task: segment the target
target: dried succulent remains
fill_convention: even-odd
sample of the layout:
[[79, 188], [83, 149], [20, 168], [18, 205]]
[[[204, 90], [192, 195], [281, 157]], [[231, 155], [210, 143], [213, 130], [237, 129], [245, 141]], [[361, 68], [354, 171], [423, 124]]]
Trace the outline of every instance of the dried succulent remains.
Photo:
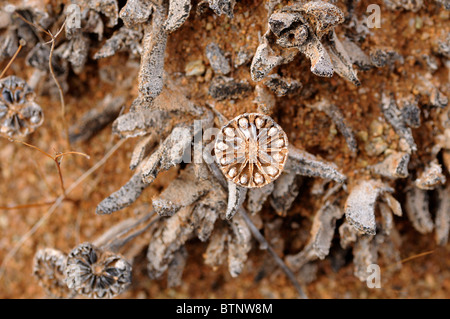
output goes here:
[[73, 249], [69, 254], [67, 258], [67, 265], [65, 269], [66, 281], [68, 287], [76, 291], [77, 293], [97, 298], [113, 297], [123, 292], [131, 284], [131, 264], [121, 256], [109, 251], [105, 251], [96, 247], [89, 243], [84, 243]]
[[31, 133], [43, 123], [44, 118], [42, 109], [34, 100], [34, 95], [32, 90], [25, 81], [15, 76], [10, 76], [0, 80], [0, 133], [12, 137], [20, 137], [25, 136]]
[[65, 282], [65, 271], [67, 255], [60, 251], [50, 248], [46, 248], [37, 251], [34, 258], [33, 274], [38, 279], [39, 283], [45, 290], [48, 295], [55, 298], [70, 298], [76, 294], [68, 288]]

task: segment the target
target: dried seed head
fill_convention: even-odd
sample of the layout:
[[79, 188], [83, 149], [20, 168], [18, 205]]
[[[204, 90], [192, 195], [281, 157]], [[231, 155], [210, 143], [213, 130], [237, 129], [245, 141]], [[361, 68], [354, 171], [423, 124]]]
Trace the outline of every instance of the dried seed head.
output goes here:
[[25, 136], [31, 133], [43, 123], [43, 113], [41, 107], [34, 102], [34, 95], [31, 88], [27, 84], [25, 81], [15, 76], [10, 76], [0, 80], [0, 133], [12, 137], [18, 136], [20, 137]]
[[104, 251], [96, 247], [89, 243], [83, 243], [71, 251], [67, 259], [67, 263], [65, 271], [66, 277], [66, 282], [68, 287], [83, 295], [92, 296], [96, 298], [111, 298], [121, 293], [128, 287], [131, 282], [131, 265], [121, 256], [108, 251]]
[[216, 140], [215, 149], [216, 158], [224, 175], [238, 185], [244, 187], [252, 188], [266, 185], [277, 179], [284, 167], [287, 158], [288, 150], [288, 142], [287, 137], [281, 127], [277, 124], [268, 116], [256, 113], [245, 113], [235, 118], [226, 124], [221, 130]]
[[55, 298], [70, 298], [76, 294], [69, 289], [65, 283], [65, 278], [64, 273], [67, 256], [61, 251], [49, 248], [38, 250], [34, 257], [33, 275], [38, 279], [40, 285], [44, 288], [48, 296]]

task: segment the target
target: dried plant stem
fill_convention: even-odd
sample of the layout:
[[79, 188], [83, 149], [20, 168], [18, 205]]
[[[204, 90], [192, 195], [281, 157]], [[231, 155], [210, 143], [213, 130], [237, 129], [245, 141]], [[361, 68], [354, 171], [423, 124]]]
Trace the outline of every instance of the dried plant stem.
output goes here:
[[23, 46], [23, 43], [21, 42], [20, 41], [19, 46], [15, 53], [6, 66], [3, 70], [1, 74], [0, 75], [0, 79], [3, 78], [3, 77], [7, 71], [14, 61], [21, 50]]
[[[66, 195], [66, 191], [64, 185], [63, 177], [62, 172], [60, 165], [61, 160], [62, 156], [69, 154], [81, 155], [89, 159], [90, 157], [86, 154], [79, 152], [71, 151], [58, 154], [55, 156], [53, 156], [39, 148], [31, 144], [19, 140], [9, 139], [14, 142], [22, 144], [26, 146], [34, 149], [38, 151], [42, 154], [48, 157], [54, 161], [57, 167], [59, 177], [60, 181], [60, 186], [62, 191], [62, 195]], [[9, 207], [6, 209], [11, 209], [16, 207]], [[30, 204], [28, 205], [32, 205], [34, 204]], [[30, 206], [28, 207], [32, 207], [34, 206]]]
[[94, 172], [106, 163], [106, 162], [116, 150], [122, 146], [126, 139], [123, 139], [118, 142], [92, 167], [87, 171], [80, 176], [77, 180], [68, 187], [65, 194], [63, 194], [56, 199], [54, 203], [49, 209], [33, 226], [30, 230], [25, 233], [15, 245], [6, 255], [1, 264], [0, 269], [0, 279], [2, 278], [5, 272], [8, 263], [15, 255], [19, 250], [24, 243], [33, 236], [40, 227], [47, 221], [66, 198], [67, 195], [69, 194], [77, 187], [88, 177]]
[[55, 44], [57, 38], [64, 28], [65, 24], [66, 24], [66, 20], [65, 20], [55, 36], [51, 32], [44, 29], [40, 26], [33, 23], [29, 21], [20, 14], [16, 12], [20, 19], [37, 29], [38, 29], [46, 34], [51, 37], [50, 44], [51, 42], [51, 47], [49, 57], [49, 69], [52, 77], [54, 81], [58, 88], [61, 106], [61, 115], [63, 127], [64, 133], [65, 131], [67, 147], [70, 147], [70, 142], [69, 138], [68, 127], [65, 119], [66, 107], [64, 98], [64, 94], [62, 90], [61, 86], [55, 74], [53, 69], [52, 60]]
[[137, 237], [146, 231], [158, 221], [162, 218], [162, 217], [158, 215], [154, 218], [146, 225], [142, 228], [122, 239], [117, 238], [109, 244], [107, 246], [108, 249], [114, 252], [118, 252], [120, 248], [127, 244], [129, 242]]
[[106, 246], [112, 241], [127, 233], [141, 224], [148, 220], [154, 215], [154, 211], [151, 212], [139, 218], [131, 218], [124, 220], [110, 228], [91, 243], [94, 245], [97, 246]]
[[64, 98], [64, 94], [62, 90], [61, 86], [54, 72], [52, 61], [53, 54], [55, 45], [55, 41], [58, 36], [61, 32], [65, 25], [66, 21], [66, 19], [60, 29], [54, 37], [49, 31], [49, 33], [52, 39], [51, 42], [51, 47], [49, 57], [49, 69], [53, 79], [58, 88], [61, 106], [61, 117], [66, 139], [67, 147], [70, 147], [70, 143], [68, 127], [66, 121], [66, 107]]
[[408, 262], [408, 261], [425, 256], [433, 253], [435, 251], [433, 250], [429, 251], [428, 251], [411, 256], [404, 259], [399, 262], [403, 263]]
[[239, 212], [247, 224], [252, 234], [255, 238], [260, 244], [260, 249], [267, 250], [272, 257], [278, 265], [281, 268], [293, 285], [302, 299], [309, 299], [298, 282], [294, 274], [290, 269], [284, 262], [277, 254], [257, 228], [253, 223], [243, 208], [241, 207], [239, 210]]

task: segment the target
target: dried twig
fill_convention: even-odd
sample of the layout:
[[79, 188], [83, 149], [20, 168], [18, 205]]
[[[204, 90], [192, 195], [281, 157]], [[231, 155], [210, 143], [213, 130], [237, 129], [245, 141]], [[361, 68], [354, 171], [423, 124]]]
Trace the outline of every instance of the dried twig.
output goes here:
[[46, 30], [40, 26], [33, 23], [29, 21], [20, 14], [15, 12], [21, 20], [22, 20], [26, 23], [35, 28], [38, 29], [46, 34], [51, 37], [51, 40], [46, 43], [51, 43], [51, 47], [49, 55], [49, 69], [52, 77], [58, 89], [61, 105], [61, 115], [62, 119], [63, 129], [66, 135], [67, 146], [70, 147], [70, 144], [68, 128], [65, 118], [66, 107], [65, 105], [64, 94], [61, 86], [55, 75], [52, 63], [52, 59], [56, 40], [59, 35], [63, 30], [66, 23], [66, 19], [56, 34], [54, 35], [49, 31]]
[[69, 194], [85, 180], [89, 176], [103, 165], [111, 156], [126, 140], [120, 140], [105, 154], [103, 158], [99, 160], [96, 164], [87, 171], [81, 175], [78, 179], [67, 188], [66, 192], [57, 198], [55, 202], [43, 216], [36, 222], [32, 228], [23, 235], [15, 245], [5, 256], [0, 267], [0, 280], [5, 272], [8, 263], [15, 255], [26, 241], [43, 225], [47, 221], [66, 198], [67, 195]]
[[266, 249], [278, 265], [283, 271], [294, 286], [298, 293], [302, 299], [309, 299], [305, 293], [295, 277], [295, 276], [288, 266], [284, 262], [277, 254], [257, 228], [250, 219], [247, 214], [242, 207], [239, 212], [247, 224], [247, 225], [255, 238], [260, 244], [260, 249]]
[[0, 79], [3, 78], [3, 77], [18, 55], [22, 48], [25, 44], [24, 41], [20, 41], [18, 49], [16, 51], [8, 63], [5, 67], [0, 75]]

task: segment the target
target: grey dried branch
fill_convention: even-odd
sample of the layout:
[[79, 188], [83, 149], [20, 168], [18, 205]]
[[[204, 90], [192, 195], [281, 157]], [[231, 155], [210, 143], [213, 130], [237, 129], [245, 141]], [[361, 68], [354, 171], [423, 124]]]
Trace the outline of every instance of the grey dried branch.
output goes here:
[[347, 221], [360, 232], [370, 235], [375, 235], [376, 231], [375, 216], [375, 208], [378, 197], [385, 192], [394, 192], [391, 188], [379, 181], [373, 180], [363, 181], [354, 186], [347, 199], [345, 205], [345, 213]]
[[409, 97], [404, 99], [401, 102], [402, 107], [401, 108], [401, 117], [406, 125], [410, 126], [408, 127], [416, 128], [420, 127], [420, 114], [421, 112], [416, 99], [412, 96]]
[[142, 178], [145, 183], [151, 184], [161, 170], [167, 170], [172, 167], [181, 163], [185, 155], [185, 153], [189, 156], [190, 161], [190, 153], [186, 153], [188, 149], [190, 151], [191, 144], [193, 137], [193, 129], [189, 127], [177, 127], [172, 130], [170, 135], [162, 142], [156, 151], [151, 155], [147, 161], [143, 163], [142, 170]]
[[47, 295], [54, 298], [72, 298], [75, 294], [73, 291], [69, 290], [65, 282], [65, 274], [64, 274], [67, 256], [62, 252], [58, 250], [50, 248], [45, 248], [37, 251], [34, 257], [33, 266], [33, 275], [38, 279], [39, 283], [44, 289]]
[[248, 253], [251, 248], [251, 242], [252, 236], [250, 231], [245, 221], [239, 213], [233, 219], [229, 221], [231, 228], [231, 232], [228, 238], [228, 263], [229, 271], [232, 277], [236, 277], [242, 272], [245, 263], [248, 257]]
[[410, 154], [403, 152], [393, 152], [387, 156], [383, 161], [370, 167], [372, 171], [376, 174], [393, 179], [406, 178], [409, 174], [408, 170], [408, 166], [410, 158]]
[[347, 221], [344, 221], [340, 227], [339, 228], [340, 245], [343, 249], [347, 249], [353, 243], [357, 241], [358, 236], [359, 232]]
[[188, 255], [187, 251], [185, 247], [181, 247], [179, 250], [174, 253], [174, 258], [170, 263], [168, 267], [168, 272], [167, 277], [168, 287], [171, 288], [180, 286], [182, 283], [182, 277], [183, 271], [185, 267]]
[[226, 214], [226, 218], [228, 219], [232, 219], [233, 217], [239, 209], [245, 200], [247, 192], [247, 188], [238, 186], [232, 181], [228, 181], [228, 202]]
[[193, 206], [188, 206], [180, 209], [178, 213], [169, 218], [161, 220], [153, 235], [148, 247], [147, 256], [148, 263], [147, 266], [147, 270], [150, 277], [154, 279], [159, 278], [168, 268], [174, 257], [174, 253], [178, 251], [186, 242], [194, 236], [194, 226], [192, 222]]
[[335, 205], [328, 202], [326, 202], [314, 216], [313, 224], [311, 230], [311, 236], [303, 250], [294, 255], [288, 255], [286, 258], [287, 263], [294, 271], [298, 271], [306, 264], [311, 261], [318, 259], [323, 260], [329, 253], [336, 226], [336, 220], [340, 219], [343, 215], [343, 211]]
[[10, 137], [22, 137], [32, 133], [37, 128], [42, 125], [44, 118], [43, 112], [41, 108], [34, 100], [34, 94], [32, 90], [24, 80], [15, 76], [9, 76], [0, 80], [0, 133]]
[[130, 170], [135, 170], [138, 166], [150, 152], [154, 147], [156, 142], [156, 136], [152, 134], [148, 134], [150, 135], [146, 136], [139, 141], [138, 142], [135, 147], [131, 156], [130, 164], [129, 166]]
[[151, 15], [153, 11], [154, 5], [152, 0], [127, 0], [126, 5], [121, 9], [120, 13], [120, 17], [123, 21], [126, 27], [131, 28], [143, 23], [147, 22]]
[[384, 3], [388, 9], [393, 10], [399, 10], [401, 9], [410, 11], [415, 12], [419, 11], [423, 5], [423, 0], [383, 0]]
[[286, 216], [288, 211], [291, 207], [295, 199], [299, 193], [299, 183], [301, 180], [295, 172], [284, 172], [274, 183], [274, 187], [270, 197], [270, 204], [278, 215], [282, 216]]
[[226, 195], [223, 189], [218, 184], [212, 183], [210, 192], [202, 199], [196, 204], [194, 211], [193, 217], [193, 221], [196, 226], [195, 231], [196, 236], [202, 241], [204, 242], [209, 239], [214, 229], [215, 223], [218, 217], [224, 218], [223, 213], [226, 207]]
[[436, 0], [436, 2], [443, 6], [446, 10], [450, 10], [450, 1], [448, 0]]
[[351, 59], [345, 48], [337, 36], [334, 30], [333, 30], [323, 43], [327, 49], [331, 59], [333, 66], [334, 71], [341, 76], [351, 82], [357, 86], [361, 84], [357, 77], [357, 73], [353, 68]]
[[315, 32], [320, 39], [325, 34], [332, 30], [336, 26], [344, 21], [344, 14], [338, 7], [333, 4], [322, 1], [310, 1], [303, 5], [302, 10], [304, 13], [310, 24], [314, 26]]
[[449, 234], [450, 230], [450, 184], [446, 188], [442, 187], [438, 188], [439, 205], [437, 209], [435, 218], [436, 236], [435, 234], [437, 244], [444, 246], [448, 243]]
[[250, 62], [253, 57], [253, 52], [251, 51], [246, 47], [241, 47], [237, 53], [237, 54], [234, 60], [234, 67], [237, 68]]
[[157, 198], [153, 199], [153, 209], [161, 216], [171, 216], [173, 215], [182, 208], [193, 204], [208, 193], [212, 185], [209, 181], [205, 180], [200, 181], [195, 178], [192, 165], [189, 165], [186, 169], [182, 171], [176, 179], [172, 182], [169, 185]]
[[[335, 25], [343, 21], [343, 14], [336, 6], [320, 1], [317, 1], [298, 6], [287, 6], [271, 15], [269, 19], [269, 25], [273, 33], [278, 37], [277, 44], [286, 48], [295, 47], [304, 54], [311, 60], [311, 72], [319, 76], [331, 77], [334, 71], [332, 62], [328, 52], [320, 40], [324, 35], [329, 33]], [[342, 63], [351, 64], [347, 55], [346, 55], [344, 47], [338, 42], [337, 37], [332, 41], [333, 56], [336, 60], [335, 64], [339, 68], [339, 72], [347, 76], [356, 83], [354, 71], [350, 67], [344, 67]]]
[[382, 230], [389, 236], [391, 231], [394, 227], [394, 223], [391, 209], [388, 205], [382, 202], [381, 201], [378, 205], [382, 219]]
[[190, 11], [192, 7], [191, 0], [170, 0], [168, 15], [164, 25], [165, 30], [170, 33], [176, 30], [185, 22], [189, 15]]
[[224, 53], [221, 49], [216, 43], [212, 42], [213, 43], [209, 43], [206, 47], [206, 56], [211, 66], [216, 73], [225, 75], [231, 72], [231, 68], [230, 64]]
[[141, 59], [141, 66], [139, 74], [139, 91], [148, 102], [150, 102], [160, 94], [163, 88], [164, 60], [168, 34], [164, 27], [164, 23], [167, 11], [167, 7], [164, 3], [154, 8], [151, 21], [144, 23], [144, 36], [142, 41], [143, 49], [143, 53]]
[[209, 6], [214, 12], [218, 15], [226, 14], [229, 18], [233, 18], [233, 11], [236, 1], [237, 0], [208, 0]]
[[137, 200], [144, 190], [149, 184], [143, 182], [142, 177], [142, 172], [138, 169], [135, 174], [131, 177], [129, 181], [118, 190], [110, 195], [99, 203], [96, 209], [96, 214], [110, 214], [114, 212], [118, 211], [132, 204]]
[[[113, 133], [120, 136], [122, 138], [128, 138], [147, 135], [148, 134], [154, 134], [157, 136], [161, 135], [166, 129], [166, 125], [169, 124], [169, 113], [158, 109], [142, 109], [142, 110], [127, 113], [120, 116], [113, 122]], [[141, 101], [138, 97], [135, 102], [139, 103]], [[171, 125], [169, 125], [169, 129], [171, 129]]]
[[298, 282], [295, 276], [291, 270], [283, 261], [278, 255], [272, 247], [267, 241], [261, 234], [257, 228], [253, 223], [250, 218], [247, 214], [244, 209], [240, 209], [240, 214], [247, 224], [253, 236], [259, 243], [259, 247], [263, 250], [267, 250], [276, 263], [283, 271], [294, 286], [299, 294], [300, 298], [307, 299], [307, 296]]
[[369, 70], [374, 67], [369, 57], [357, 44], [353, 42], [349, 39], [345, 37], [344, 37], [342, 41], [342, 44], [350, 59], [351, 63], [357, 65], [360, 69], [365, 71]]
[[444, 185], [446, 181], [446, 178], [442, 171], [442, 166], [436, 161], [438, 160], [434, 160], [426, 166], [424, 170], [415, 181], [415, 186], [421, 189], [426, 190], [431, 190], [436, 188], [439, 184]]
[[269, 31], [261, 37], [259, 45], [252, 60], [251, 67], [250, 66], [251, 76], [253, 81], [258, 82], [267, 76], [272, 69], [279, 65], [290, 62], [297, 55], [298, 51], [294, 49], [285, 50], [278, 55], [273, 49], [270, 45], [270, 31]]
[[79, 119], [77, 123], [69, 128], [69, 137], [70, 143], [83, 142], [87, 141], [98, 133], [116, 119], [124, 105], [126, 99], [122, 96], [112, 97], [111, 95], [107, 95], [100, 103], [97, 107], [93, 108], [86, 113]]
[[[167, 77], [161, 94], [153, 100], [152, 104], [148, 107], [164, 110], [170, 112], [180, 112], [185, 113], [189, 115], [210, 117], [204, 112], [204, 108], [198, 107], [190, 100], [186, 97], [189, 93], [182, 90], [181, 86], [176, 84], [171, 78]], [[147, 107], [145, 104], [144, 108]], [[140, 108], [143, 108], [141, 105]]]
[[248, 190], [247, 195], [247, 209], [251, 215], [253, 215], [261, 211], [262, 208], [267, 199], [272, 193], [274, 190], [275, 183], [271, 183], [261, 188], [253, 188]]
[[367, 280], [368, 273], [367, 270], [370, 265], [377, 263], [377, 255], [375, 242], [373, 240], [373, 236], [363, 236], [358, 238], [354, 245], [353, 251], [354, 259], [353, 257], [354, 267], [354, 272], [355, 276], [363, 282]]
[[429, 198], [427, 192], [423, 190], [419, 189], [415, 187], [411, 187], [406, 193], [405, 209], [408, 217], [417, 231], [423, 234], [430, 233], [433, 229], [434, 226], [429, 209]]
[[[27, 64], [42, 71], [48, 71], [49, 63], [50, 49], [46, 44], [39, 43], [30, 50], [31, 51], [27, 54], [26, 61]], [[61, 57], [57, 55], [53, 55], [52, 64], [55, 74], [59, 76], [63, 75], [67, 70], [67, 62], [61, 59]]]
[[214, 231], [211, 236], [208, 246], [204, 255], [205, 264], [210, 266], [214, 269], [221, 265], [225, 260], [226, 255], [225, 254], [227, 246], [227, 238], [230, 236], [228, 227], [216, 227]]
[[263, 82], [269, 89], [279, 97], [284, 96], [290, 94], [294, 94], [299, 92], [302, 88], [302, 84], [298, 81], [294, 80], [290, 78], [283, 78], [276, 74], [272, 74], [266, 77], [268, 78]]
[[394, 129], [398, 136], [404, 139], [409, 146], [410, 149], [409, 152], [413, 152], [417, 151], [417, 147], [414, 141], [412, 134], [411, 129], [407, 127], [401, 115], [401, 112], [398, 107], [395, 99], [393, 94], [387, 94], [383, 93], [381, 102], [380, 106], [384, 116]]
[[346, 176], [339, 172], [335, 164], [320, 161], [313, 155], [302, 150], [296, 148], [289, 144], [289, 156], [286, 164], [285, 171], [290, 171], [294, 172], [299, 175], [313, 177], [320, 177], [326, 179], [330, 179], [335, 181], [341, 183], [345, 182]]
[[239, 82], [234, 79], [230, 77], [221, 76], [217, 76], [212, 79], [208, 92], [210, 96], [217, 100], [232, 99], [238, 99], [243, 97], [251, 91], [252, 87], [245, 81], [239, 81]]
[[372, 65], [378, 68], [380, 68], [386, 66], [392, 67], [394, 65], [395, 61], [398, 61], [403, 62], [403, 57], [391, 48], [381, 47], [377, 47], [379, 48], [373, 48], [370, 52], [370, 58]]
[[377, 248], [378, 255], [381, 255], [385, 263], [389, 266], [389, 270], [394, 271], [399, 271], [402, 267], [400, 252], [398, 248], [399, 244], [398, 240], [395, 239], [399, 237], [399, 235], [394, 227], [392, 229], [390, 234], [385, 234], [384, 232], [380, 233], [375, 237], [375, 241]]
[[119, 13], [117, 0], [82, 0], [78, 2], [81, 6], [86, 6], [91, 9], [97, 12], [104, 14], [109, 20], [107, 26], [112, 27], [118, 23]]
[[69, 42], [63, 44], [58, 50], [61, 57], [69, 61], [72, 68], [76, 74], [80, 74], [84, 69], [84, 67], [88, 59], [90, 44], [90, 38], [83, 33], [79, 33], [73, 37]]
[[324, 112], [333, 122], [344, 137], [350, 150], [354, 153], [358, 152], [357, 151], [357, 142], [352, 130], [348, 125], [342, 113], [338, 107], [327, 100], [323, 99], [318, 102], [311, 105], [307, 105], [308, 107]]
[[136, 56], [140, 56], [142, 53], [142, 48], [140, 44], [143, 34], [141, 28], [132, 29], [124, 27], [121, 27], [119, 30], [115, 31], [111, 37], [106, 41], [99, 51], [94, 54], [94, 59], [100, 59], [113, 56], [118, 52], [127, 51]]
[[382, 198], [387, 204], [391, 210], [395, 215], [400, 217], [403, 215], [401, 206], [399, 202], [389, 193], [388, 192], [384, 192], [382, 195]]
[[67, 263], [65, 271], [67, 286], [80, 294], [96, 298], [111, 298], [116, 296], [126, 290], [131, 283], [131, 265], [121, 256], [109, 251], [105, 251], [96, 247], [89, 243], [83, 243], [72, 250], [67, 258]]
[[16, 30], [7, 30], [5, 33], [0, 35], [0, 61], [3, 61], [4, 59], [11, 58], [19, 48], [19, 40], [15, 31]]
[[267, 89], [263, 86], [258, 84], [255, 87], [255, 92], [256, 96], [254, 101], [258, 106], [258, 112], [264, 114], [266, 114], [270, 116], [272, 114], [275, 107], [276, 101], [275, 96]]

